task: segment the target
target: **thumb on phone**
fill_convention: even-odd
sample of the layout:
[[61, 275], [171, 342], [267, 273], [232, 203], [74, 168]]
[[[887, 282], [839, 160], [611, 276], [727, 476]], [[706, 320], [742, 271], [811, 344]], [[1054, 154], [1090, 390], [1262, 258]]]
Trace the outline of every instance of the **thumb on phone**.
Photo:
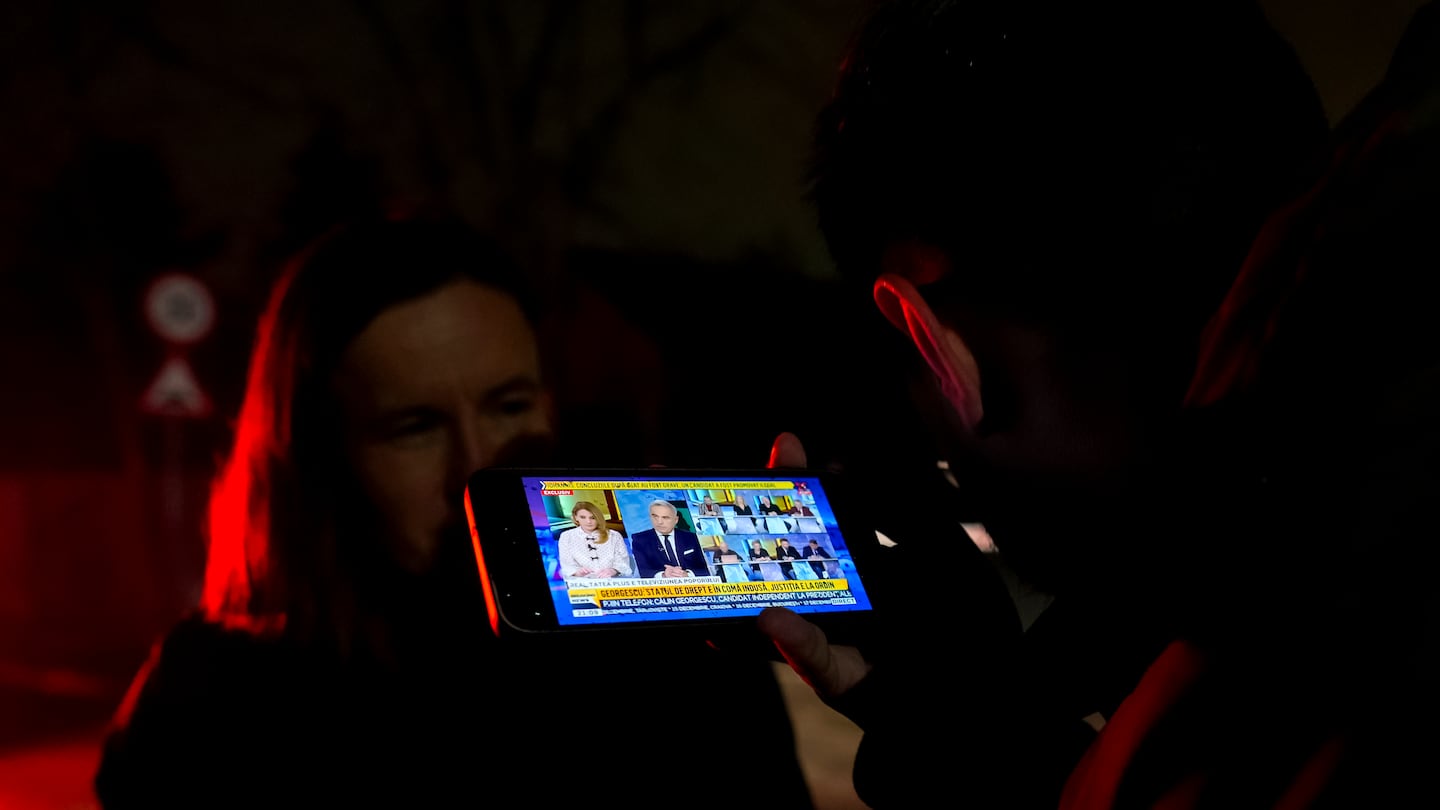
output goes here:
[[822, 629], [788, 608], [770, 607], [760, 613], [757, 620], [759, 630], [771, 640], [793, 670], [823, 699], [833, 698], [843, 694], [866, 676], [871, 667], [856, 648], [842, 645], [831, 645]]
[[800, 440], [795, 434], [788, 432], [781, 432], [773, 442], [767, 467], [771, 469], [784, 468], [803, 468], [807, 466], [806, 453]]

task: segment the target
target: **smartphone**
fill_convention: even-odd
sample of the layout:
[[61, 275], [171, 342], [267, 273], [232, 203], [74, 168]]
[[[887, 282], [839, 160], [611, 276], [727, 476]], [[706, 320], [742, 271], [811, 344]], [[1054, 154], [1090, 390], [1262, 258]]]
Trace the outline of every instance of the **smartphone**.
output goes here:
[[476, 471], [467, 482], [465, 506], [491, 628], [498, 636], [576, 631], [707, 628], [750, 621], [767, 606], [782, 606], [803, 614], [839, 639], [869, 623], [876, 608], [865, 580], [868, 560], [879, 544], [860, 503], [841, 475], [825, 471], [678, 469], [575, 469], [498, 467]]

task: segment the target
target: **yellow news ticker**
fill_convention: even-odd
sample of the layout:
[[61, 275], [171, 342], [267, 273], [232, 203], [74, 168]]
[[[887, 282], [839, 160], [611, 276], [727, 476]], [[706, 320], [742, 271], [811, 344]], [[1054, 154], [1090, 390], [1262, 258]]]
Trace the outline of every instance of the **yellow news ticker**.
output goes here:
[[591, 598], [597, 603], [616, 599], [663, 598], [733, 594], [758, 594], [812, 592], [840, 592], [849, 590], [848, 579], [821, 579], [730, 583], [706, 583], [621, 587], [571, 588], [567, 594], [573, 598]]
[[703, 481], [668, 480], [664, 481], [541, 481], [542, 490], [578, 490], [624, 489], [633, 490], [668, 489], [749, 489], [782, 490], [794, 488], [794, 482], [781, 480], [729, 481]]

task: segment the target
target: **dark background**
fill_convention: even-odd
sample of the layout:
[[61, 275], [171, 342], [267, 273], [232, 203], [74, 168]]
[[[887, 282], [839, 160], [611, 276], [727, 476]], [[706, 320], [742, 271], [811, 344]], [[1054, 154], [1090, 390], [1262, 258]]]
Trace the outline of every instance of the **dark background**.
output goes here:
[[[0, 5], [0, 491], [0, 805], [74, 807], [93, 760], [93, 741], [153, 638], [196, 598], [204, 549], [199, 530], [206, 488], [238, 401], [257, 308], [283, 257], [337, 219], [389, 201], [450, 206], [505, 236], [545, 292], [547, 358], [572, 456], [599, 464], [749, 465], [763, 463], [775, 432], [796, 430], [816, 461], [875, 459], [921, 451], [919, 427], [892, 410], [906, 367], [871, 360], [876, 345], [893, 341], [864, 301], [835, 288], [828, 258], [802, 194], [808, 134], [863, 3], [854, 0], [514, 2], [335, 0], [304, 2], [25, 2]], [[1263, 4], [1309, 68], [1333, 123], [1376, 81], [1416, 0], [1271, 0]], [[146, 324], [141, 303], [146, 284], [167, 271], [189, 272], [206, 283], [218, 305], [214, 331], [183, 355], [214, 407], [207, 418], [149, 416], [137, 405], [168, 352]], [[62, 757], [33, 753], [52, 740], [77, 740]]]

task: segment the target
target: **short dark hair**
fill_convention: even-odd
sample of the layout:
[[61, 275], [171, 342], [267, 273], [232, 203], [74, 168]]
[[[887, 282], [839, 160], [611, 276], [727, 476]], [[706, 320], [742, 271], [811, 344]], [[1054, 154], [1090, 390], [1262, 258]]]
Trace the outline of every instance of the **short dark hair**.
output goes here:
[[[1268, 212], [1305, 188], [1316, 170], [1329, 132], [1321, 102], [1292, 48], [1269, 26], [1258, 4], [1233, 0], [1125, 0], [1097, 4], [1055, 0], [892, 0], [875, 4], [850, 46], [832, 99], [817, 120], [810, 188], [821, 227], [841, 276], [873, 281], [887, 245], [913, 239], [937, 246], [952, 258], [967, 300], [1043, 321], [1063, 322], [1072, 315], [1094, 323], [1099, 312], [1155, 316], [1157, 322], [1194, 333], [1222, 296]], [[1141, 313], [1120, 302], [1137, 298], [1144, 302]]]

